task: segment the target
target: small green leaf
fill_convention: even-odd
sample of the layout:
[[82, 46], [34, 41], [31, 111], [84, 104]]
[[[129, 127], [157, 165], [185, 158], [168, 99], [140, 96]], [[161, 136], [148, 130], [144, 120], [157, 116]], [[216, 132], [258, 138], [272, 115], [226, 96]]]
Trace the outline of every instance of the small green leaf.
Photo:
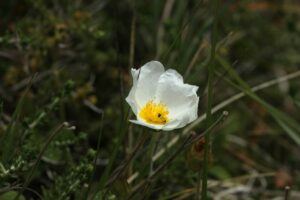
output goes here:
[[226, 170], [227, 169], [221, 166], [215, 165], [217, 166], [212, 167], [209, 171], [209, 173], [216, 177], [217, 178], [222, 180], [227, 179], [231, 177], [230, 173]]
[[[11, 192], [7, 192], [1, 195], [0, 196], [0, 200], [14, 200], [15, 198], [18, 194], [18, 193], [14, 191], [9, 191]], [[24, 196], [22, 195], [20, 195], [18, 199], [19, 200], [25, 200]]]

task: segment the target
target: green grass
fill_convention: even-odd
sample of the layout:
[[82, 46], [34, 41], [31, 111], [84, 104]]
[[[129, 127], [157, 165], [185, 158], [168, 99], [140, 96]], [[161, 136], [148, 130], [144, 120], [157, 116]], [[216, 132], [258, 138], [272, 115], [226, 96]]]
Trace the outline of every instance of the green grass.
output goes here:
[[[0, 200], [27, 199], [60, 200], [132, 199], [136, 200], [147, 199], [159, 200], [182, 199], [279, 199], [299, 199], [300, 181], [299, 159], [300, 131], [299, 103], [300, 99], [300, 56], [299, 3], [288, 1], [220, 1], [217, 7], [217, 1], [186, 1], [172, 0], [147, 2], [139, 1], [69, 1], [19, 1], [14, 0], [0, 3], [0, 168]], [[168, 132], [157, 132], [132, 124], [127, 120], [135, 118], [125, 100], [131, 86], [130, 68], [136, 68], [153, 59], [161, 61], [166, 67], [175, 69], [184, 76], [184, 82], [199, 86], [199, 118], [184, 128]], [[206, 146], [198, 153], [194, 148], [202, 142], [205, 136]], [[286, 185], [292, 187], [288, 195], [284, 194]]]

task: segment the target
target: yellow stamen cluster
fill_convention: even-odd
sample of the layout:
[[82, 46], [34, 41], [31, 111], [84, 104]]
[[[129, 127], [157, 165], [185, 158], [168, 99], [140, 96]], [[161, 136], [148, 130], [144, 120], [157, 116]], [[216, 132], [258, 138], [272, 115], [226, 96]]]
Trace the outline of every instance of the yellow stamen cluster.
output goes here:
[[167, 123], [169, 121], [168, 116], [169, 112], [165, 104], [161, 102], [160, 103], [156, 103], [151, 100], [152, 101], [147, 102], [145, 106], [143, 107], [139, 113], [139, 116], [147, 122], [147, 123], [159, 125], [163, 125]]

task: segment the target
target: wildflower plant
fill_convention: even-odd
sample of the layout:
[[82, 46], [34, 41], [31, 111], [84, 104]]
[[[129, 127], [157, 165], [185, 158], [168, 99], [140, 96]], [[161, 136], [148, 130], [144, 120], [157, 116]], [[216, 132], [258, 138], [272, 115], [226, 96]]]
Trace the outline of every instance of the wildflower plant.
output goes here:
[[295, 1], [210, 1], [188, 0], [145, 1], [93, 0], [86, 1], [78, 0], [52, 1], [30, 0], [22, 1], [10, 0], [0, 2], [0, 196], [0, 200], [129, 200], [216, 199], [266, 200], [283, 199], [288, 200], [299, 199], [300, 181], [299, 171], [300, 121], [299, 115], [300, 95], [299, 71], [300, 27], [299, 3]]
[[151, 61], [142, 66], [140, 69], [132, 69], [131, 72], [133, 80], [133, 85], [126, 100], [129, 105], [136, 116], [137, 120], [129, 120], [133, 123], [141, 125], [158, 130], [168, 131], [183, 127], [197, 119], [198, 115], [198, 108], [199, 98], [197, 94], [198, 87], [184, 83], [182, 77], [179, 73], [172, 69], [165, 70], [163, 65], [157, 61]]

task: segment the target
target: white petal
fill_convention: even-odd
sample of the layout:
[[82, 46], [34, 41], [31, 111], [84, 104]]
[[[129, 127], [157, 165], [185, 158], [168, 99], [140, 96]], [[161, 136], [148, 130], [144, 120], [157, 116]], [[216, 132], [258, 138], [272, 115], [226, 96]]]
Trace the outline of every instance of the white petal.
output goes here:
[[164, 73], [164, 68], [162, 64], [160, 62], [156, 61], [152, 61], [147, 63], [143, 66], [140, 69], [135, 92], [134, 96], [137, 104], [140, 107], [144, 106], [147, 102], [154, 99], [158, 81], [160, 76]]
[[184, 116], [181, 118], [179, 118], [171, 120], [169, 123], [165, 124], [163, 128], [162, 129], [162, 130], [167, 131], [168, 131], [184, 127], [187, 123], [188, 125], [188, 120], [189, 120], [188, 116]]
[[130, 106], [135, 115], [137, 114], [138, 106], [135, 99], [135, 95], [137, 83], [137, 81], [140, 69], [139, 70], [133, 69], [131, 69], [131, 72], [133, 80], [133, 85], [129, 93], [129, 94], [126, 99], [127, 102]]
[[163, 125], [159, 125], [151, 124], [145, 122], [141, 120], [129, 120], [130, 122], [140, 125], [148, 127], [153, 129], [160, 130], [163, 128]]
[[191, 122], [197, 118], [197, 114], [199, 98], [196, 93], [199, 87], [183, 83], [182, 78], [180, 74], [173, 70], [168, 70], [163, 74], [161, 75], [158, 83], [158, 87], [156, 93], [156, 101], [165, 103], [170, 113], [169, 114], [170, 122], [165, 125], [163, 129], [166, 130], [170, 130], [176, 128], [180, 128]]
[[188, 108], [174, 118], [170, 120], [170, 122], [166, 124], [165, 125], [162, 129], [167, 131], [184, 127], [185, 126], [198, 118], [197, 112], [198, 110], [198, 106], [199, 98], [197, 98], [196, 102], [192, 107]]
[[183, 79], [182, 75], [177, 72], [177, 71], [173, 69], [169, 69], [164, 72], [171, 76], [175, 79], [180, 83], [183, 83]]

